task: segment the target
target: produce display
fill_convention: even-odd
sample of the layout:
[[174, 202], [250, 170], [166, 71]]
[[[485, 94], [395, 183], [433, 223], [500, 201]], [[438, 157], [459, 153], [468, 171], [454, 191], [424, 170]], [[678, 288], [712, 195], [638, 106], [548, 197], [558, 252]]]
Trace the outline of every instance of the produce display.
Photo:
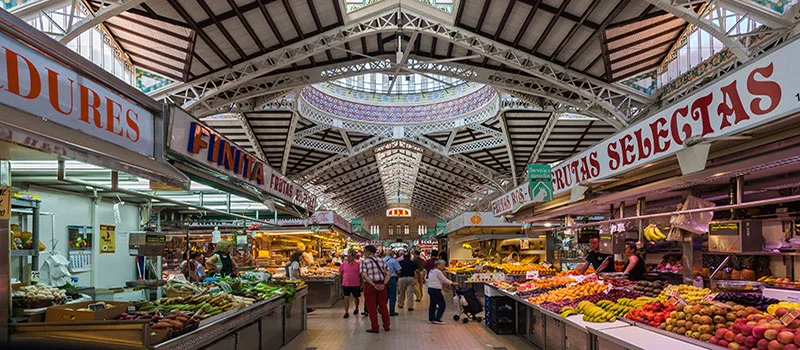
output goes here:
[[44, 284], [37, 284], [32, 286], [26, 286], [20, 287], [17, 291], [13, 291], [12, 296], [13, 302], [15, 306], [25, 309], [33, 309], [46, 307], [63, 304], [67, 301], [67, 295], [65, 290], [57, 288]]
[[[681, 304], [677, 305], [675, 310], [660, 327], [668, 331], [704, 341], [709, 341], [716, 344], [714, 336], [719, 335], [727, 339], [727, 332], [731, 332], [729, 342], [734, 340], [734, 335], [740, 333], [741, 327], [734, 322], [741, 319], [743, 324], [752, 315], [761, 315], [761, 312], [754, 308], [736, 304], [732, 302], [727, 303], [698, 303], [686, 305]], [[744, 339], [752, 332], [747, 332], [747, 334], [735, 339], [741, 341], [738, 345], [744, 345]], [[720, 345], [727, 346], [727, 343]]]
[[682, 299], [688, 303], [693, 303], [698, 302], [709, 295], [711, 291], [706, 288], [699, 288], [694, 286], [684, 285], [680, 285], [676, 286], [669, 286], [666, 288], [664, 288], [657, 298], [662, 301], [668, 300], [670, 296], [670, 290], [675, 290]]
[[[575, 310], [579, 313], [583, 314], [583, 320], [589, 322], [612, 322], [616, 320], [616, 317], [614, 313], [610, 312], [603, 308], [594, 304], [594, 303], [587, 301], [581, 301], [577, 306]], [[603, 300], [597, 304], [603, 303], [614, 304], [609, 301]], [[562, 314], [563, 316], [563, 309]]]
[[541, 295], [527, 299], [529, 302], [537, 305], [547, 301], [554, 302], [566, 299], [573, 300], [582, 297], [600, 293], [607, 290], [609, 286], [603, 283], [593, 281], [588, 282], [583, 282], [575, 285], [557, 289]]
[[721, 293], [713, 297], [715, 301], [725, 302], [730, 301], [741, 305], [754, 307], [760, 311], [764, 312], [767, 311], [768, 307], [773, 304], [777, 304], [780, 302], [778, 299], [768, 298], [756, 293]]
[[664, 302], [657, 301], [651, 303], [645, 304], [640, 308], [631, 309], [625, 317], [631, 320], [649, 325], [653, 327], [658, 327], [670, 316], [671, 312], [675, 310], [677, 306]]
[[178, 311], [197, 312], [196, 317], [203, 318], [213, 316], [228, 310], [244, 308], [252, 304], [255, 300], [247, 298], [238, 297], [224, 292], [221, 292], [213, 296], [209, 294], [198, 295], [187, 297], [161, 298], [155, 304], [160, 308], [172, 311]]

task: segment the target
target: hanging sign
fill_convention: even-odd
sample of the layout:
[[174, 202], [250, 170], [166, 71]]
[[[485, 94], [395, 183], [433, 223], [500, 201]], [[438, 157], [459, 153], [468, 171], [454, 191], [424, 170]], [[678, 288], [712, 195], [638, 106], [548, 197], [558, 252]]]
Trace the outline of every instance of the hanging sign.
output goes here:
[[528, 164], [527, 169], [527, 175], [529, 183], [530, 200], [534, 202], [549, 201], [553, 199], [553, 189], [550, 164]]
[[269, 165], [258, 159], [253, 155], [240, 148], [227, 138], [201, 123], [184, 111], [175, 106], [171, 106], [172, 116], [169, 150], [172, 152], [234, 179], [244, 182], [260, 190], [299, 206], [309, 211], [315, 211], [317, 203], [317, 199], [301, 186], [272, 169]]
[[115, 253], [115, 238], [116, 234], [115, 230], [115, 226], [107, 225], [100, 225], [100, 253]]
[[11, 215], [11, 198], [12, 190], [11, 186], [0, 186], [0, 220], [9, 220]]
[[362, 219], [358, 218], [353, 218], [350, 223], [351, 229], [353, 232], [357, 232], [362, 230]]
[[800, 55], [800, 40], [796, 40], [767, 54], [740, 69], [725, 76], [681, 101], [648, 117], [598, 144], [558, 164], [551, 170], [554, 193], [562, 193], [581, 183], [607, 178], [675, 154], [684, 149], [687, 139], [696, 137], [711, 138], [733, 135], [796, 113], [800, 107], [800, 68], [797, 64], [797, 59]]
[[0, 33], [0, 98], [2, 103], [41, 118], [74, 129], [149, 157], [153, 157], [154, 145], [154, 118], [153, 114], [110, 89], [83, 76], [17, 40]]
[[502, 196], [492, 201], [492, 207], [494, 215], [497, 216], [510, 212], [518, 204], [528, 202], [531, 200], [530, 193], [530, 183], [526, 182], [510, 191]]
[[392, 209], [387, 209], [386, 214], [387, 217], [411, 217], [411, 212], [409, 209], [399, 208], [396, 208]]

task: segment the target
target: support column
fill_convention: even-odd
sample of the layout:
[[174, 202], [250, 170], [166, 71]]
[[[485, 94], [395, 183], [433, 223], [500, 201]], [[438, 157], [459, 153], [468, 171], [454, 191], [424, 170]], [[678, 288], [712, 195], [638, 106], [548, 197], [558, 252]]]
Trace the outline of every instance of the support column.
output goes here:
[[[9, 220], [0, 220], [0, 250], [3, 254], [0, 260], [0, 345], [4, 346], [8, 343], [9, 335], [8, 321], [11, 314], [10, 258], [10, 249]], [[11, 186], [10, 181], [3, 181], [3, 179], [10, 179], [10, 163], [6, 160], [0, 160], [0, 186]], [[38, 247], [33, 248], [38, 249]]]

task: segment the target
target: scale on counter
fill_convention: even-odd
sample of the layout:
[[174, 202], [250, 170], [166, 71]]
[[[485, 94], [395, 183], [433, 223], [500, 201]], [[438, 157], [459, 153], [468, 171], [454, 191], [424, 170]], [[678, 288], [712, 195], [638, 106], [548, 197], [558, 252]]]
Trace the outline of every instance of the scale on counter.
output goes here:
[[166, 236], [164, 233], [154, 232], [130, 232], [129, 237], [129, 255], [134, 256], [160, 256], [162, 255], [166, 245]]
[[763, 251], [762, 221], [757, 220], [730, 220], [726, 221], [714, 221], [709, 223], [708, 240], [709, 251], [714, 252], [734, 253], [751, 252], [759, 252]]

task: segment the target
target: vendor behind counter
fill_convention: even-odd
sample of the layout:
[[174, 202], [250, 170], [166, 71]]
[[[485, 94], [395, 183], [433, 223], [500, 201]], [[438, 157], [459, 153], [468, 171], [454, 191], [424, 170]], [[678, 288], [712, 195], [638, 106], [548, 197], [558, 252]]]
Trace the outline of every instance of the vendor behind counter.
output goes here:
[[577, 268], [580, 274], [584, 274], [590, 265], [594, 268], [596, 272], [616, 272], [614, 266], [613, 259], [613, 255], [600, 253], [600, 248], [599, 237], [594, 237], [590, 238], [589, 243], [591, 250], [587, 255], [585, 259], [585, 263]]

